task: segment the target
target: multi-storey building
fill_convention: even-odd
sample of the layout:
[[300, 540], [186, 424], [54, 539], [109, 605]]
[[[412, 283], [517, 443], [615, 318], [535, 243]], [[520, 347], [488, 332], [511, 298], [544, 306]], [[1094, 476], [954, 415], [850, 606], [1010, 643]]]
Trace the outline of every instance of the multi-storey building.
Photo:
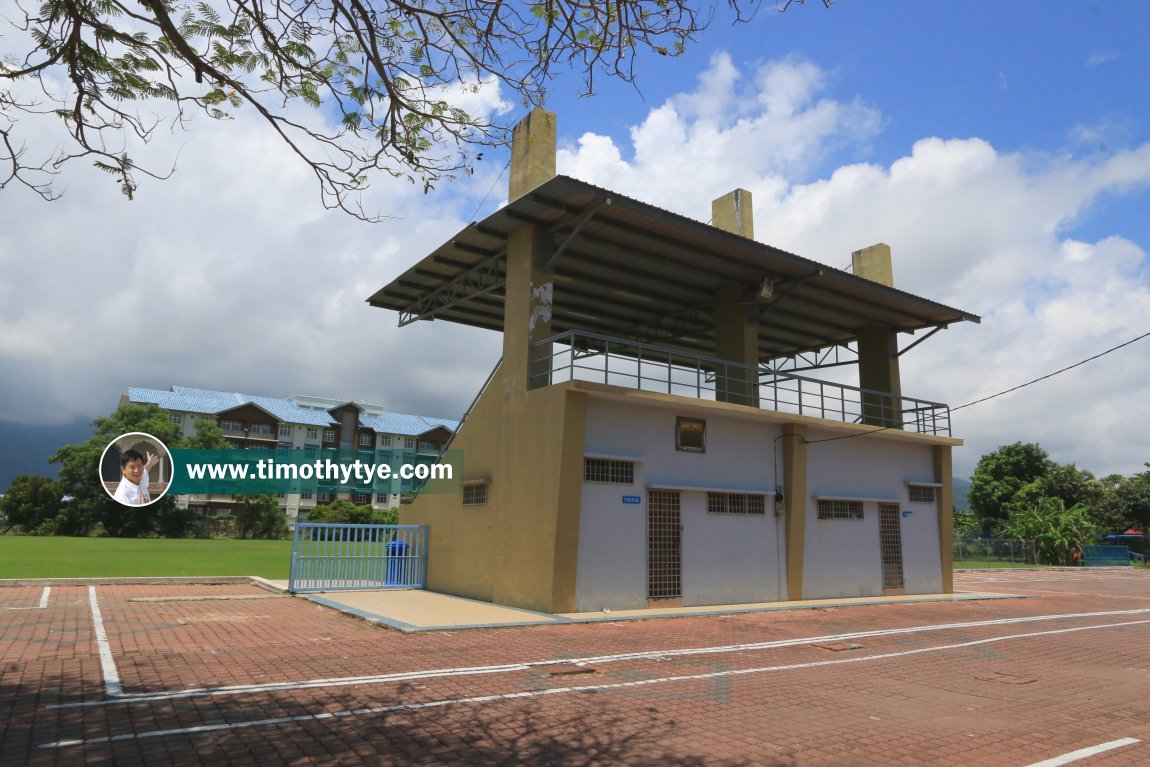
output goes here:
[[[302, 395], [280, 398], [178, 386], [165, 390], [130, 388], [120, 403], [154, 404], [167, 411], [172, 422], [179, 426], [183, 436], [195, 435], [197, 420], [210, 420], [218, 423], [233, 449], [265, 448], [279, 451], [306, 450], [321, 456], [325, 450], [358, 451], [372, 462], [401, 460], [406, 463], [426, 462], [437, 457], [458, 424], [454, 420], [390, 412], [378, 405]], [[355, 503], [383, 510], [398, 506], [403, 495], [413, 492], [412, 481], [395, 477], [382, 484], [376, 482], [369, 492], [350, 493], [340, 496]], [[289, 522], [305, 520], [309, 510], [336, 499], [336, 489], [320, 487], [279, 496]], [[193, 507], [209, 515], [229, 512], [235, 504], [231, 495], [188, 495], [177, 497], [177, 504]]]

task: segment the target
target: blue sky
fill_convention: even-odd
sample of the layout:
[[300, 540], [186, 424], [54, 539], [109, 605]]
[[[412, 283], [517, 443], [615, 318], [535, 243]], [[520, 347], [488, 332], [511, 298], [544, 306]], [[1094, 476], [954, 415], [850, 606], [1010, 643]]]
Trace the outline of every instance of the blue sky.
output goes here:
[[[574, 76], [554, 82], [547, 107], [558, 113], [562, 172], [706, 221], [710, 200], [740, 185], [754, 192], [757, 238], [841, 268], [853, 250], [882, 240], [892, 245], [896, 285], [982, 315], [983, 325], [948, 329], [903, 358], [905, 393], [956, 405], [1034, 378], [1150, 330], [1150, 109], [1145, 98], [1150, 4], [1135, 2], [864, 2], [842, 0], [829, 9], [811, 0], [780, 14], [768, 3], [749, 24], [732, 25], [724, 10], [686, 55], [674, 60], [649, 56], [639, 61], [639, 90], [600, 79], [598, 95], [578, 100]], [[459, 416], [500, 354], [496, 335], [432, 322], [399, 329], [394, 314], [366, 307], [363, 299], [506, 196], [505, 152], [489, 151], [476, 176], [423, 194], [403, 182], [377, 181], [369, 201], [401, 217], [373, 227], [321, 209], [311, 178], [257, 122], [242, 114], [230, 123], [195, 120], [188, 132], [158, 135], [147, 156], [160, 166], [179, 158], [173, 179], [143, 184], [136, 202], [125, 201], [107, 178], [78, 164], [68, 170], [66, 196], [49, 205], [15, 187], [0, 191], [0, 488], [18, 471], [48, 472], [44, 459], [65, 435], [87, 436], [87, 421], [113, 411], [127, 387], [199, 386], [278, 396], [302, 393], [383, 403], [396, 411], [447, 417]], [[1013, 440], [1038, 441], [1057, 459], [1097, 471], [1131, 473], [1150, 460], [1150, 428], [1144, 407], [1150, 339], [1069, 374], [956, 415], [957, 473], [967, 476], [981, 453]], [[488, 88], [468, 105], [514, 122], [521, 110], [511, 95]], [[47, 128], [29, 147], [49, 150], [58, 140]]]

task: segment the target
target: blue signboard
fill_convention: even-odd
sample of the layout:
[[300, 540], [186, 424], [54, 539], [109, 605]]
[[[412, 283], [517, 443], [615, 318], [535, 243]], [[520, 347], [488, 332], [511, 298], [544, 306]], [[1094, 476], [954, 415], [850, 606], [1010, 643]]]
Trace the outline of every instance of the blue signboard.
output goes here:
[[624, 504], [641, 504], [641, 496], [635, 496], [625, 495], [621, 497]]
[[909, 517], [912, 515], [913, 511], [909, 510], [903, 510], [901, 513], [902, 517], [905, 518]]

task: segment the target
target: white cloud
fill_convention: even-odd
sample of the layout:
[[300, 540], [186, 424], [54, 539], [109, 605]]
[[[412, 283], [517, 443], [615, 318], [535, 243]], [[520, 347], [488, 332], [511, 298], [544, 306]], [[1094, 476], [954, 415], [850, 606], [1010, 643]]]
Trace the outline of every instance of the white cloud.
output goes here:
[[848, 103], [817, 98], [825, 85], [826, 74], [810, 63], [788, 59], [765, 65], [750, 77], [744, 77], [725, 54], [718, 54], [699, 79], [698, 87], [652, 110], [643, 123], [630, 129], [631, 145], [626, 153], [608, 137], [589, 133], [579, 138], [577, 144], [561, 148], [558, 160], [559, 171], [706, 221], [709, 216], [710, 200], [731, 190], [733, 182], [744, 186], [752, 182], [781, 190], [790, 178], [803, 177], [834, 148], [871, 138], [879, 128], [879, 113], [860, 101]]
[[[67, 169], [68, 188], [62, 200], [50, 204], [14, 187], [5, 191], [0, 219], [0, 369], [13, 372], [0, 377], [0, 420], [49, 424], [110, 413], [128, 386], [194, 385], [280, 395], [302, 392], [383, 402], [400, 410], [457, 416], [500, 353], [497, 335], [475, 331], [443, 335], [425, 327], [397, 329], [395, 314], [368, 307], [364, 299], [463, 226], [483, 180], [465, 179], [436, 196], [406, 182], [385, 180], [371, 189], [364, 203], [400, 217], [374, 226], [322, 208], [313, 174], [253, 116], [241, 113], [234, 122], [197, 121], [189, 133], [158, 134], [149, 156], [179, 158], [177, 173], [168, 181], [145, 181], [133, 202], [122, 197], [111, 179], [78, 162]], [[498, 88], [467, 95], [472, 111], [499, 108]], [[432, 384], [410, 372], [414, 360], [422, 360], [455, 386]]]
[[1106, 51], [1093, 54], [1087, 59], [1087, 66], [1092, 67], [1099, 66], [1103, 64], [1117, 59], [1121, 57], [1120, 53], [1113, 51]]

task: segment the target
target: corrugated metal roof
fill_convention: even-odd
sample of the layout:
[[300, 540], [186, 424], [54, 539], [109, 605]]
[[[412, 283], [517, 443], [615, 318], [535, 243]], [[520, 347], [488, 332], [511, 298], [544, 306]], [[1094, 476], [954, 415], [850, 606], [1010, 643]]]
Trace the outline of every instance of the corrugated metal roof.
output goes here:
[[774, 282], [774, 297], [758, 304], [759, 359], [765, 360], [854, 341], [865, 327], [882, 326], [906, 332], [980, 319], [976, 316], [851, 274], [565, 176], [557, 176], [479, 222], [470, 225], [367, 300], [371, 305], [400, 312], [401, 324], [418, 319], [440, 319], [501, 331], [503, 324], [505, 258], [508, 233], [528, 223], [537, 226], [561, 253], [554, 261], [553, 332], [577, 330], [651, 341], [707, 355], [714, 352], [713, 308], [717, 289], [734, 285], [754, 296], [765, 279]]
[[[299, 406], [285, 399], [231, 392], [174, 386], [169, 391], [132, 387], [128, 389], [128, 401], [140, 404], [151, 403], [167, 410], [215, 415], [249, 404], [258, 406], [282, 422], [310, 426], [328, 427], [338, 424], [326, 411]], [[360, 414], [361, 425], [379, 432], [411, 436], [418, 436], [441, 424], [454, 432], [458, 425], [458, 421], [396, 413], [388, 413], [384, 415]]]

